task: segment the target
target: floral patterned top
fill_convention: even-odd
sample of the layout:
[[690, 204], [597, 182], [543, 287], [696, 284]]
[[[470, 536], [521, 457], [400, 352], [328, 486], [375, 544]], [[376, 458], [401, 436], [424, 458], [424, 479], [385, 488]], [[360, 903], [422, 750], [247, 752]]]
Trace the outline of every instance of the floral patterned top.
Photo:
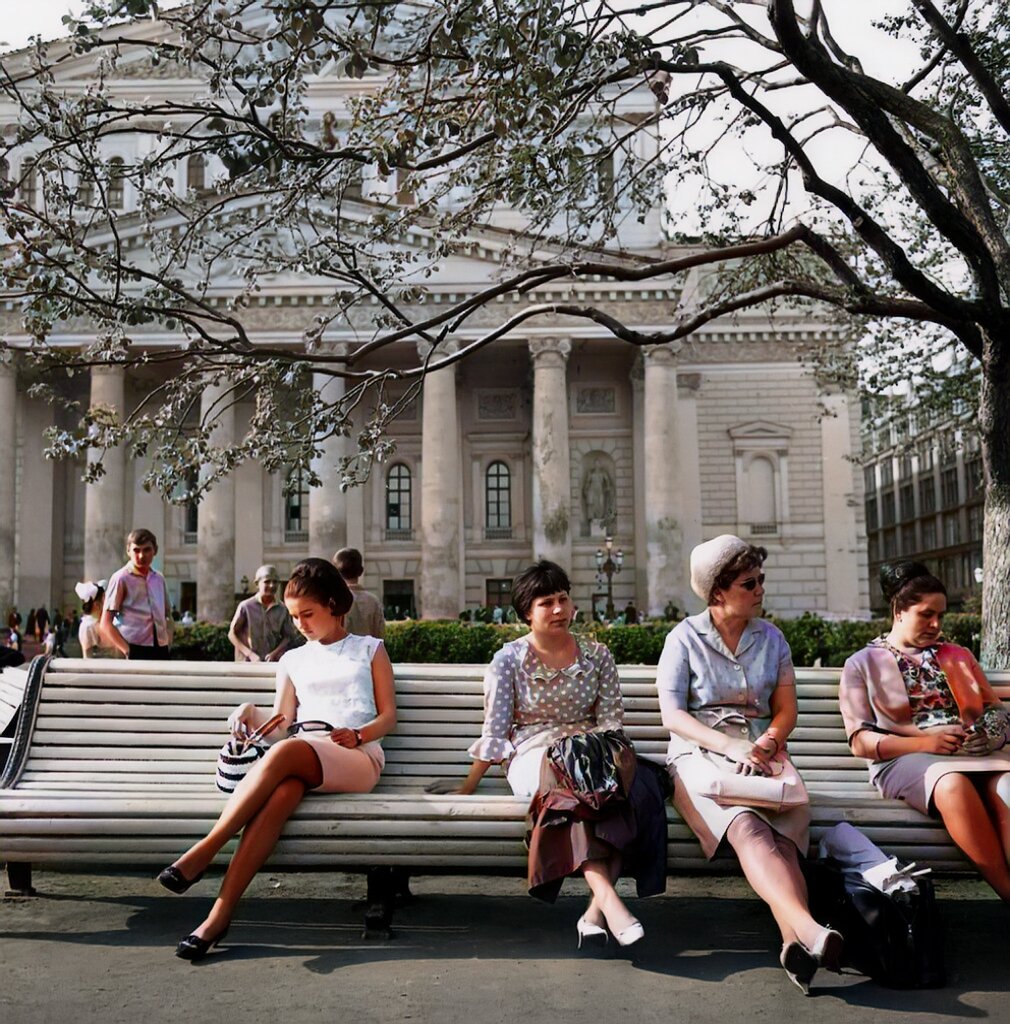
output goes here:
[[884, 635], [870, 643], [888, 650], [896, 658], [900, 672], [908, 693], [912, 723], [920, 729], [941, 725], [961, 724], [960, 712], [945, 675], [936, 658], [937, 647], [924, 648], [918, 656], [907, 654], [891, 644]]
[[548, 746], [564, 737], [586, 732], [620, 729], [623, 721], [623, 707], [617, 669], [610, 651], [604, 645], [589, 639], [577, 638], [577, 656], [572, 664], [560, 670], [548, 668], [539, 658], [525, 636], [503, 646], [494, 656], [485, 673], [484, 682], [485, 717], [481, 737], [469, 749], [470, 757], [491, 762], [510, 761], [517, 753], [532, 747]]

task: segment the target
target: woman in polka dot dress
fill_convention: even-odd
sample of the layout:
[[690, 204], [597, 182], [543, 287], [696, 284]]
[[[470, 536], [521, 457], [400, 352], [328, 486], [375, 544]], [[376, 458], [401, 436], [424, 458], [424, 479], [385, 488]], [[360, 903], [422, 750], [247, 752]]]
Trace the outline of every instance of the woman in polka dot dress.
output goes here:
[[[530, 634], [506, 644], [496, 653], [484, 676], [485, 716], [481, 737], [468, 749], [474, 764], [462, 785], [449, 781], [433, 783], [430, 791], [472, 794], [492, 763], [505, 763], [508, 782], [515, 796], [530, 798], [540, 789], [542, 764], [549, 747], [562, 738], [584, 733], [622, 729], [623, 707], [617, 670], [608, 648], [592, 639], [574, 637], [569, 629], [574, 615], [569, 577], [561, 567], [544, 559], [514, 578], [512, 604], [520, 618], [530, 626]], [[608, 856], [584, 861], [580, 867], [593, 895], [588, 908], [578, 923], [579, 944], [588, 936], [606, 937], [608, 928], [623, 946], [641, 939], [644, 930], [618, 896], [613, 884], [620, 872], [620, 855], [614, 850]]]

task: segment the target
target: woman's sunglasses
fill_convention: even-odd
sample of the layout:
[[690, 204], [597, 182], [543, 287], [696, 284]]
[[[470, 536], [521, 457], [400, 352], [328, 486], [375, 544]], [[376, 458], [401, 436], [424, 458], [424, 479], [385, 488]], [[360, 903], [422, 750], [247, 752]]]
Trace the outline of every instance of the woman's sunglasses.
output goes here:
[[752, 577], [739, 583], [739, 586], [749, 591], [753, 592], [758, 585], [763, 586], [765, 581], [765, 574], [761, 573], [756, 577]]
[[288, 730], [288, 737], [293, 736], [300, 732], [332, 732], [334, 728], [330, 723], [320, 720], [308, 720], [294, 723]]

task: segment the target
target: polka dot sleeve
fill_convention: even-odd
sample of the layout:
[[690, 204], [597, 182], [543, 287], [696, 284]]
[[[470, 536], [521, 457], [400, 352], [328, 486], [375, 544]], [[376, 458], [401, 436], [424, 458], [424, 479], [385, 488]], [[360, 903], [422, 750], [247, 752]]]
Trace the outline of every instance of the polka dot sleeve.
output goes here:
[[511, 758], [515, 751], [511, 738], [513, 731], [517, 665], [515, 655], [511, 650], [504, 648], [496, 653], [485, 673], [484, 680], [484, 721], [481, 738], [472, 744], [468, 751], [472, 758], [495, 763]]
[[608, 648], [600, 644], [593, 658], [596, 662], [598, 675], [598, 694], [594, 711], [597, 728], [602, 731], [609, 730], [618, 730], [622, 728], [624, 709], [617, 668], [612, 655]]

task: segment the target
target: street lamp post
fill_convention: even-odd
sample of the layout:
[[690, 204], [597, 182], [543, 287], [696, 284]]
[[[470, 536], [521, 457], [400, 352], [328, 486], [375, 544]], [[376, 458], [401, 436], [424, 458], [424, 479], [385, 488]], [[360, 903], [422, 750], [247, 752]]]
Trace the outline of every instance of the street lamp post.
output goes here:
[[609, 534], [605, 536], [604, 548], [598, 549], [595, 554], [595, 561], [599, 579], [605, 576], [607, 593], [606, 618], [611, 621], [615, 618], [615, 608], [613, 600], [613, 576], [621, 571], [623, 560], [623, 552], [620, 548], [613, 550], [613, 538]]

